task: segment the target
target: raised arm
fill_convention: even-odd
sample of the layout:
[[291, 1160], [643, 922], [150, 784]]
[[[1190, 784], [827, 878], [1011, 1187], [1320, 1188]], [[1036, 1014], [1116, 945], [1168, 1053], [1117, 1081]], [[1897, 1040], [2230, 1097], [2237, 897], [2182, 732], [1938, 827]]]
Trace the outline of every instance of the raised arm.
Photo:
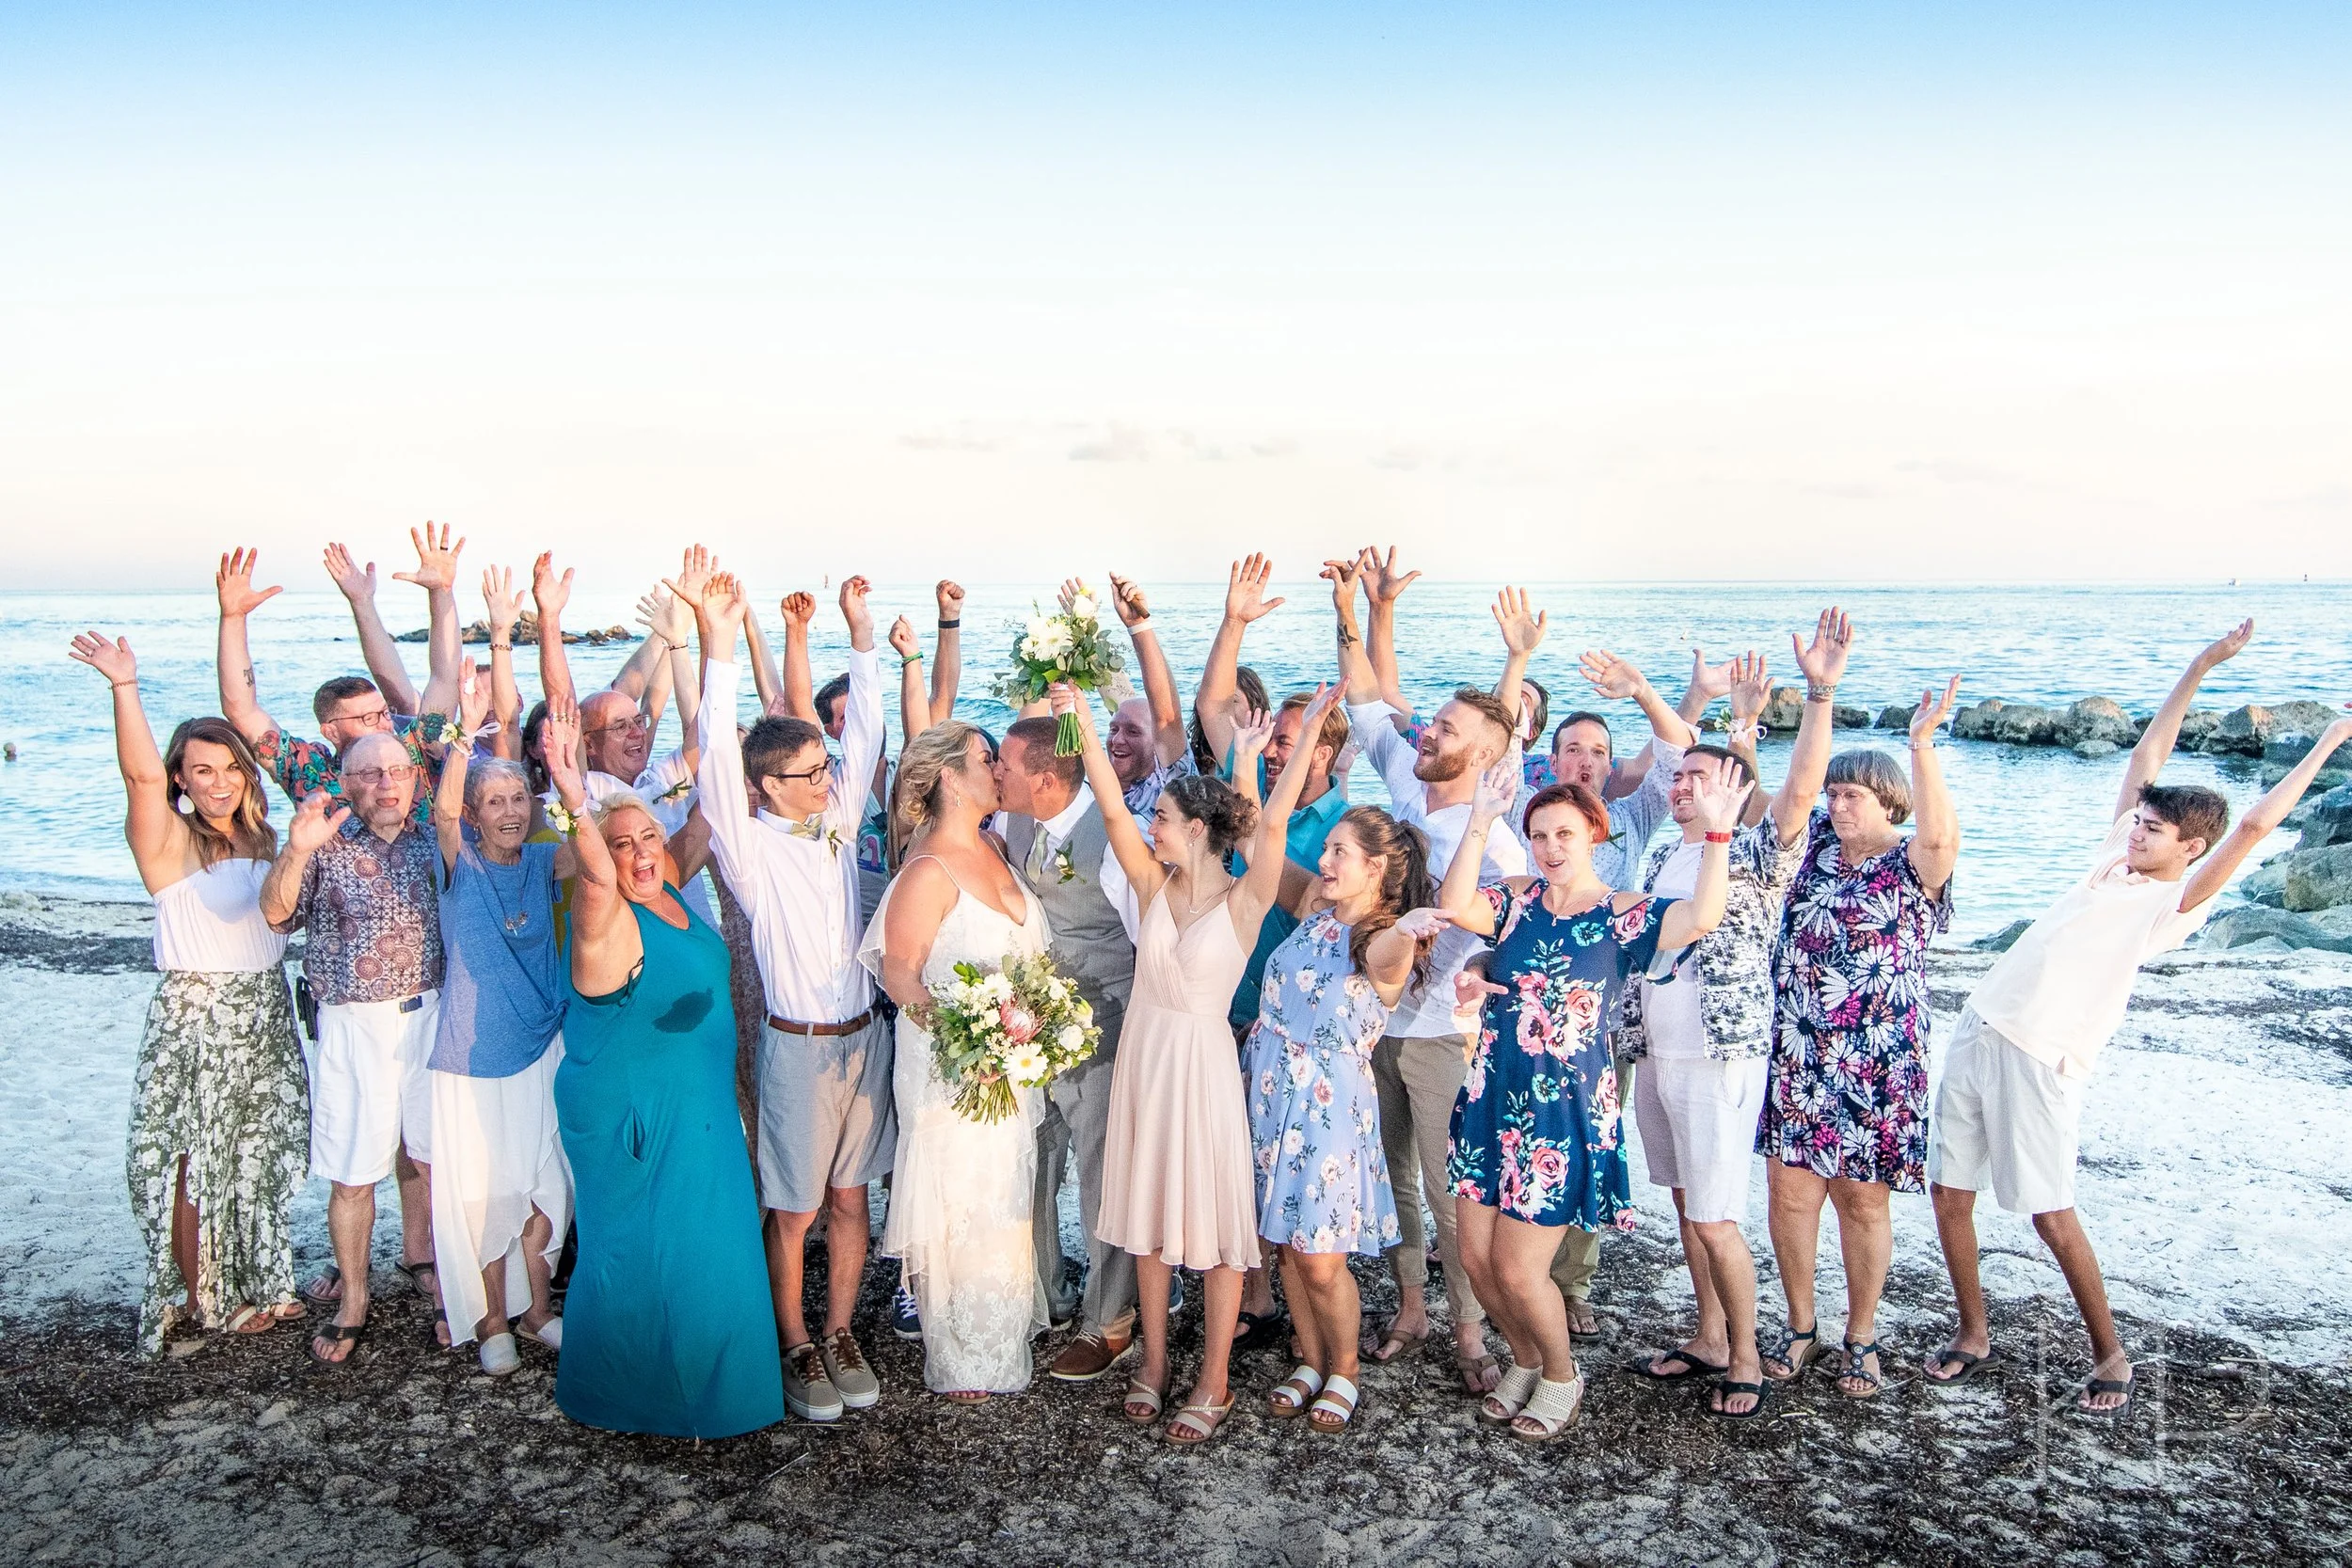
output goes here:
[[519, 615], [520, 600], [514, 588], [512, 568], [493, 567], [485, 569], [483, 583], [488, 638], [492, 717], [499, 727], [491, 739], [495, 753], [508, 760], [521, 761], [522, 702], [513, 665], [513, 638]]
[[1492, 932], [1492, 908], [1480, 895], [1480, 877], [1486, 856], [1486, 847], [1495, 823], [1506, 815], [1517, 796], [1522, 773], [1517, 755], [1505, 755], [1481, 775], [1473, 795], [1471, 816], [1438, 890], [1436, 907], [1452, 923], [1483, 935]]
[[1915, 709], [1909, 734], [1911, 766], [1915, 828], [1907, 853], [1915, 873], [1932, 896], [1951, 876], [1959, 849], [1960, 831], [1954, 801], [1945, 782], [1933, 741], [1935, 729], [1947, 718], [1956, 704], [1961, 676], [1954, 675], [1939, 700], [1931, 688]]
[[330, 841], [350, 818], [352, 813], [321, 789], [305, 796], [293, 816], [285, 846], [265, 875], [259, 895], [259, 908], [266, 923], [279, 932], [291, 931], [295, 922], [308, 868], [318, 850]]
[[1640, 706], [1657, 739], [1680, 751], [1698, 741], [1698, 732], [1669, 705], [1634, 663], [1604, 649], [1586, 649], [1580, 660], [1580, 670], [1599, 697], [1614, 700], [1631, 699]]
[[574, 984], [593, 995], [609, 990], [590, 951], [614, 936], [618, 923], [628, 918], [610, 848], [589, 813], [580, 764], [581, 745], [577, 704], [548, 699], [544, 754], [562, 812], [551, 813], [571, 851], [574, 875], [569, 911]]
[[125, 639], [108, 640], [93, 630], [77, 635], [70, 646], [70, 657], [97, 670], [110, 684], [118, 762], [127, 796], [126, 838], [151, 895], [178, 879], [188, 832], [171, 802], [172, 787], [141, 703], [135, 655]]
[[469, 662], [461, 669], [457, 692], [459, 732], [447, 739], [439, 780], [435, 793], [433, 817], [442, 863], [445, 888], [453, 873], [461, 851], [464, 800], [472, 737], [487, 718], [492, 698], [490, 680]]
[[1100, 806], [1108, 842], [1135, 895], [1138, 910], [1146, 907], [1168, 876], [1138, 823], [1121, 803], [1122, 788], [1099, 735], [1090, 705], [1074, 687], [1057, 682], [1048, 692], [1051, 711], [1057, 717], [1068, 712], [1076, 716], [1082, 741], [1082, 758], [1087, 780]]
[[[1770, 697], [1770, 664], [1764, 656], [1753, 650], [1721, 666], [1730, 705], [1725, 748], [1741, 760], [1760, 787], [1751, 792], [1742, 816], [1742, 827], [1759, 823], [1778, 796], [1768, 796], [1761, 786], [1762, 773], [1757, 748], [1757, 727]], [[1692, 696], [1704, 684], [1697, 672], [1708, 669], [1700, 651], [1694, 649], [1694, 679], [1678, 712], [1694, 725], [1712, 696], [1700, 699], [1697, 715], [1692, 712]], [[1809, 798], [1804, 802], [1809, 812]]]
[[1396, 605], [1406, 588], [1422, 574], [1418, 571], [1402, 572], [1396, 563], [1396, 548], [1391, 546], [1384, 555], [1374, 546], [1365, 546], [1358, 556], [1358, 567], [1367, 601], [1366, 651], [1376, 675], [1383, 699], [1397, 710], [1401, 721], [1409, 721], [1415, 709], [1402, 689], [1395, 637]]
[[1540, 644], [1546, 632], [1547, 612], [1531, 610], [1527, 592], [1522, 589], [1504, 587], [1491, 608], [1506, 650], [1505, 668], [1494, 689], [1495, 696], [1514, 717], [1514, 734], [1518, 734], [1524, 677], [1533, 653]]
[[869, 782], [877, 777], [885, 744], [886, 731], [872, 617], [867, 602], [871, 585], [863, 576], [853, 575], [844, 579], [837, 601], [850, 633], [851, 649], [848, 663], [848, 687], [843, 708], [841, 788], [835, 790], [828, 805], [828, 816], [847, 832], [864, 816]]
[[394, 574], [394, 578], [425, 588], [428, 594], [428, 677], [415, 712], [448, 714], [455, 702], [459, 665], [463, 661], [455, 597], [458, 559], [467, 542], [462, 536], [452, 545], [449, 526], [441, 526], [437, 536], [434, 524], [428, 522], [421, 531], [411, 530], [412, 544], [419, 554], [419, 566], [415, 572]]
[[1796, 633], [1790, 635], [1796, 664], [1805, 678], [1805, 696], [1788, 776], [1775, 793], [1772, 809], [1776, 832], [1783, 846], [1794, 843], [1804, 831], [1823, 785], [1832, 747], [1835, 695], [1849, 658], [1855, 631], [1850, 618], [1835, 606], [1820, 613], [1811, 644], [1801, 643]]
[[1108, 576], [1113, 607], [1129, 634], [1154, 733], [1157, 763], [1162, 767], [1175, 763], [1187, 752], [1188, 739], [1176, 684], [1155, 628], [1145, 593], [1132, 580], [1111, 572]]
[[937, 623], [930, 697], [930, 722], [937, 723], [952, 718], [961, 678], [961, 622], [965, 592], [961, 585], [949, 579], [941, 579], [935, 586]]
[[257, 744], [278, 727], [261, 705], [248, 641], [246, 619], [252, 610], [283, 591], [279, 585], [255, 590], [251, 579], [258, 562], [258, 549], [238, 547], [221, 557], [215, 578], [219, 613], [217, 646], [218, 685], [224, 717], [250, 742]]
[[[1335, 648], [1344, 700], [1351, 705], [1381, 701], [1381, 683], [1367, 654], [1355, 606], [1362, 561], [1360, 557], [1327, 560], [1317, 575], [1330, 583], [1335, 625]], [[1401, 713], [1395, 719], [1401, 724]]]
[[1254, 553], [1231, 565], [1223, 615], [1209, 654], [1195, 701], [1195, 710], [1213, 753], [1222, 758], [1232, 742], [1234, 722], [1239, 657], [1247, 626], [1284, 603], [1283, 597], [1265, 598], [1264, 592], [1271, 577], [1271, 562], [1263, 554]]
[[1719, 761], [1712, 768], [1692, 776], [1692, 802], [1705, 835], [1700, 866], [1691, 896], [1672, 903], [1661, 921], [1658, 945], [1661, 951], [1683, 948], [1712, 931], [1723, 917], [1727, 895], [1730, 836], [1740, 821], [1753, 784], [1740, 784], [1734, 765]]
[[2251, 640], [2255, 623], [2249, 619], [2201, 652], [2188, 666], [2142, 733], [2131, 755], [2110, 821], [2136, 808], [2142, 787], [2155, 782], [2172, 752], [2182, 723], [2203, 679], [2217, 667], [2236, 656]]
[[780, 601], [780, 611], [784, 619], [785, 651], [783, 664], [783, 699], [785, 705], [779, 716], [799, 718], [820, 726], [822, 721], [816, 709], [810, 660], [809, 626], [817, 608], [814, 596], [808, 593], [796, 591]]
[[323, 565], [349, 604], [366, 666], [391, 713], [412, 715], [419, 711], [417, 691], [411, 684], [395, 642], [382, 622], [376, 603], [376, 563], [357, 564], [342, 543], [329, 543], [324, 549]]
[[689, 606], [697, 620], [707, 685], [696, 725], [697, 757], [694, 773], [698, 793], [697, 816], [708, 822], [709, 847], [729, 884], [747, 903], [757, 896], [761, 879], [743, 875], [753, 824], [735, 712], [739, 673], [735, 655], [736, 634], [749, 607], [735, 578], [723, 572], [707, 579]]
[[2262, 841], [2286, 819], [2329, 756], [2352, 738], [2352, 720], [2339, 719], [2331, 723], [2303, 758], [2240, 819], [2220, 844], [2193, 867], [2185, 880], [2178, 909], [2185, 914], [2221, 892], [2232, 876]]
[[930, 698], [925, 683], [921, 647], [912, 623], [902, 615], [894, 620], [887, 641], [898, 661], [900, 689], [901, 728], [903, 739], [911, 741], [930, 726]]
[[780, 710], [775, 705], [781, 701], [783, 689], [779, 669], [766, 638], [759, 619], [748, 604], [743, 627], [755, 694], [762, 714]]
[[553, 568], [551, 552], [542, 552], [533, 562], [532, 592], [536, 614], [537, 661], [543, 695], [551, 711], [559, 705], [577, 710], [578, 697], [564, 644], [560, 618], [572, 592], [573, 569], [565, 568], [559, 577]]

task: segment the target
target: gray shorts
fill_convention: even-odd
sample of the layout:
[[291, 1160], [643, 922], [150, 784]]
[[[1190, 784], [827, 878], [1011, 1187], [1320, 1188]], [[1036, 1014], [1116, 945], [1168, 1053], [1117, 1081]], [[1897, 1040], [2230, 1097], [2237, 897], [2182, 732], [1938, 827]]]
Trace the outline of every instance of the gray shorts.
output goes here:
[[824, 1207], [827, 1188], [855, 1188], [878, 1180], [891, 1169], [896, 1142], [892, 1028], [879, 1014], [857, 1032], [839, 1036], [807, 1036], [763, 1025], [757, 1054], [759, 1117], [758, 1161], [761, 1207], [805, 1214]]

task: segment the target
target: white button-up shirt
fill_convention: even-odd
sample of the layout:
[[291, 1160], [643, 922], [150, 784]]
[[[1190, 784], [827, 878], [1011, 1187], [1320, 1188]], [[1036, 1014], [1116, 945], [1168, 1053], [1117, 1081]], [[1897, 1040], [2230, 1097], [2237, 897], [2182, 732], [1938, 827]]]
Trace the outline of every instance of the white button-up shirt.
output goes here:
[[[1418, 749], [1399, 733], [1391, 721], [1397, 710], [1383, 701], [1349, 705], [1352, 733], [1388, 787], [1395, 818], [1422, 832], [1429, 844], [1428, 869], [1433, 881], [1441, 882], [1467, 831], [1472, 809], [1469, 801], [1430, 811], [1426, 785], [1413, 774]], [[1402, 1038], [1432, 1038], [1461, 1033], [1475, 1026], [1475, 1009], [1457, 1018], [1454, 1007], [1454, 978], [1486, 944], [1459, 927], [1449, 927], [1436, 939], [1427, 985], [1406, 993], [1393, 1012], [1387, 1033]], [[1507, 819], [1496, 821], [1487, 837], [1479, 876], [1481, 886], [1529, 874], [1527, 848]]]
[[749, 809], [736, 716], [739, 666], [732, 660], [708, 664], [701, 710], [702, 754], [696, 775], [713, 858], [748, 917], [769, 1013], [800, 1023], [840, 1023], [866, 1010], [874, 1002], [870, 977], [855, 958], [864, 933], [859, 901], [856, 837], [866, 789], [884, 743], [884, 718], [875, 650], [850, 651], [840, 766], [815, 837], [794, 832], [790, 823], [764, 810], [755, 816]]

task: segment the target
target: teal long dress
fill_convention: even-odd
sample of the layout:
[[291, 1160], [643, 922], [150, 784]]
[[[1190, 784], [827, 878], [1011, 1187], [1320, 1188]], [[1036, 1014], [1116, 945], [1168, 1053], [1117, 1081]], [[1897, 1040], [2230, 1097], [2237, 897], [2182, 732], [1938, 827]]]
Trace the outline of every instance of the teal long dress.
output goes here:
[[602, 998], [573, 993], [554, 1089], [560, 1129], [575, 1182], [579, 1258], [569, 1289], [555, 1398], [566, 1416], [596, 1429], [715, 1439], [750, 1432], [784, 1419], [780, 1361], [750, 1164], [735, 1097], [735, 1038], [727, 948], [691, 910], [683, 931], [632, 905], [644, 946], [644, 965], [627, 987]]

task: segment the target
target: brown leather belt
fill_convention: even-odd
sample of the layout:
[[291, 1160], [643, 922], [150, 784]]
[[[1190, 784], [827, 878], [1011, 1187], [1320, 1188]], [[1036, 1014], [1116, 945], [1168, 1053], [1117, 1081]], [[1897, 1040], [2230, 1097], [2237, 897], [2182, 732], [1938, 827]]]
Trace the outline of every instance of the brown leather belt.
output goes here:
[[838, 1037], [855, 1033], [866, 1026], [876, 1014], [877, 1008], [871, 1006], [850, 1020], [838, 1022], [805, 1023], [771, 1015], [766, 1019], [769, 1026], [780, 1032], [817, 1037]]

